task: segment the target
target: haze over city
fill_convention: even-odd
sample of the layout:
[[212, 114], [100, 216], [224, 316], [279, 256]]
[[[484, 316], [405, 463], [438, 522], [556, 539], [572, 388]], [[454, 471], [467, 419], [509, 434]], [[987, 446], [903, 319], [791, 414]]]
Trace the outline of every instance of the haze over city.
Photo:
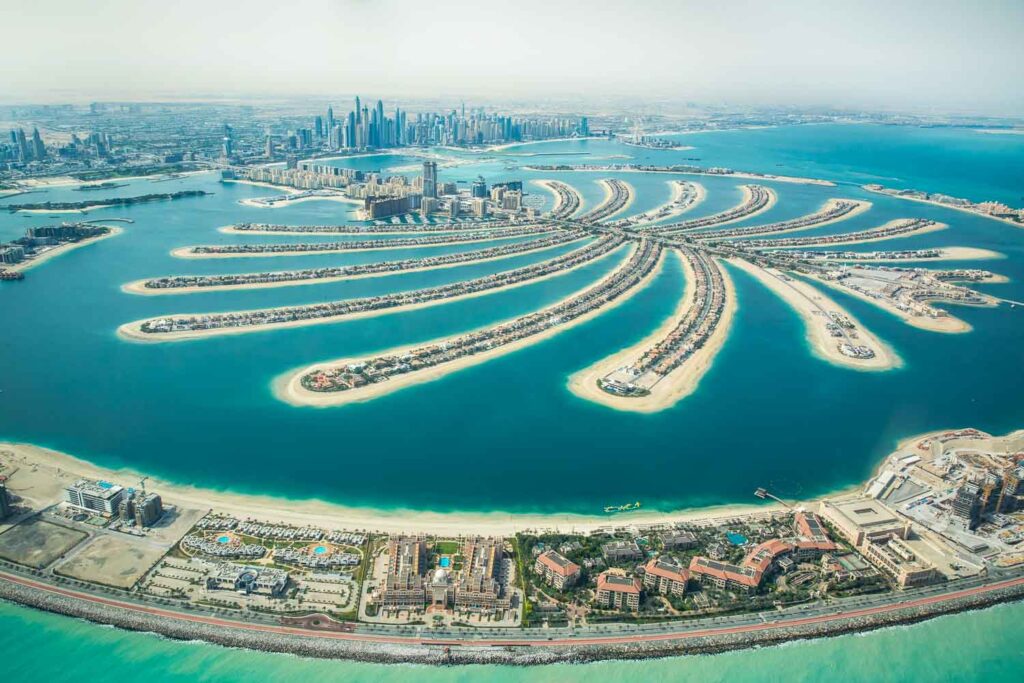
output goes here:
[[0, 25], [8, 27], [0, 53], [13, 66], [0, 74], [0, 101], [8, 103], [110, 99], [211, 98], [245, 96], [322, 95], [371, 91], [400, 97], [577, 98], [636, 97], [744, 105], [795, 105], [953, 110], [989, 114], [1018, 114], [1024, 101], [1020, 84], [1024, 78], [1024, 4], [1010, 0], [970, 5], [946, 0], [891, 3], [856, 2], [728, 3], [643, 1], [630, 3], [544, 2], [533, 0], [492, 7], [466, 1], [427, 3], [303, 0], [291, 4], [258, 0], [241, 6], [192, 0], [170, 4], [154, 0], [90, 2], [51, 1], [6, 3], [0, 10]]

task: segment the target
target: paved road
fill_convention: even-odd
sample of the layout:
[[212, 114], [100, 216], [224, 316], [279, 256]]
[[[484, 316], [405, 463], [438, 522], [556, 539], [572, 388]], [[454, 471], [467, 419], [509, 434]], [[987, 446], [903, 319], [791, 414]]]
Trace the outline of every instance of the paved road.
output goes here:
[[535, 630], [523, 631], [523, 637], [508, 637], [497, 639], [482, 637], [459, 638], [437, 635], [431, 637], [418, 633], [406, 636], [371, 633], [370, 629], [361, 627], [359, 632], [310, 631], [298, 628], [246, 622], [163, 609], [71, 590], [0, 571], [0, 579], [49, 593], [102, 605], [165, 618], [207, 625], [227, 627], [259, 632], [362, 642], [411, 645], [532, 646], [556, 647], [565, 646], [602, 645], [681, 640], [767, 631], [883, 614], [905, 609], [926, 606], [1012, 587], [1024, 585], [1024, 576], [946, 592], [927, 589], [923, 593], [935, 593], [912, 599], [853, 609], [839, 610], [825, 606], [810, 611], [825, 612], [816, 615], [799, 617], [783, 617], [767, 622], [758, 614], [747, 615], [738, 623], [727, 626], [696, 627], [683, 625], [683, 630], [665, 630], [672, 627], [679, 628], [679, 624], [657, 624], [658, 632], [627, 632], [647, 630], [640, 627], [626, 628], [627, 633], [603, 635], [574, 635], [564, 631], [557, 636], [538, 640]]

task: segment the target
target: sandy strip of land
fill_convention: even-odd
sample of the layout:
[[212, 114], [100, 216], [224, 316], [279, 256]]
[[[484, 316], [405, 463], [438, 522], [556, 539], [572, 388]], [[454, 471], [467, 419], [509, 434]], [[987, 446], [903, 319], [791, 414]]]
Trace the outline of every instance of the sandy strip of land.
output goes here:
[[939, 207], [959, 211], [973, 215], [1005, 223], [1024, 229], [1024, 225], [1013, 220], [977, 211], [969, 208], [946, 204], [933, 200], [914, 197], [897, 195], [882, 191], [870, 189], [866, 186], [861, 187], [867, 191], [898, 199], [933, 205]]
[[362, 205], [364, 201], [346, 197], [342, 195], [314, 195], [295, 199], [285, 199], [271, 203], [266, 203], [267, 198], [255, 198], [239, 200], [239, 204], [252, 208], [271, 209], [280, 208], [306, 202], [315, 201], [328, 201], [349, 204]]
[[590, 237], [584, 236], [578, 239], [554, 245], [548, 245], [524, 251], [468, 261], [448, 262], [436, 265], [409, 269], [320, 278], [237, 285], [197, 286], [159, 289], [147, 288], [144, 284], [154, 278], [134, 281], [123, 285], [121, 289], [127, 293], [152, 296], [170, 294], [187, 294], [216, 291], [273, 288], [277, 287], [310, 285], [342, 281], [420, 272], [472, 265], [527, 255], [560, 247], [572, 245]]
[[738, 304], [735, 290], [729, 274], [723, 270], [726, 302], [718, 326], [702, 347], [656, 384], [647, 396], [631, 397], [613, 395], [598, 388], [597, 380], [622, 367], [636, 361], [640, 355], [666, 337], [676, 326], [681, 318], [692, 305], [696, 292], [693, 283], [697, 280], [688, 259], [680, 257], [686, 281], [685, 290], [677, 308], [662, 324], [659, 328], [639, 342], [608, 357], [574, 374], [569, 378], [568, 387], [571, 392], [580, 397], [618, 410], [641, 413], [654, 413], [671, 407], [694, 392], [727, 339]]
[[[736, 236], [736, 239], [752, 238], [752, 239], [773, 237], [779, 235], [808, 230], [816, 229], [844, 221], [865, 212], [871, 208], [873, 203], [859, 200], [830, 198], [814, 213], [823, 213], [830, 210], [840, 202], [850, 202], [857, 205], [854, 209], [842, 215], [826, 220], [788, 229], [776, 231], [759, 235], [755, 234]], [[703, 231], [700, 236], [712, 234]], [[748, 226], [752, 228], [760, 226]]]
[[542, 231], [510, 236], [481, 235], [478, 239], [439, 242], [417, 245], [378, 246], [352, 249], [346, 249], [342, 248], [330, 250], [243, 252], [235, 253], [195, 253], [191, 251], [196, 247], [190, 246], [177, 248], [169, 252], [172, 256], [185, 259], [250, 258], [261, 258], [283, 256], [300, 256], [345, 253], [355, 253], [367, 251], [382, 251], [402, 249], [421, 249], [477, 243], [491, 241], [499, 241], [539, 236], [553, 232], [556, 228], [550, 228]]
[[[880, 340], [848, 311], [807, 283], [773, 269], [764, 269], [740, 258], [731, 258], [727, 261], [733, 266], [748, 273], [781, 298], [798, 313], [805, 325], [808, 343], [815, 355], [835, 365], [859, 370], [880, 371], [892, 369], [902, 365], [902, 361], [891, 347]], [[822, 309], [829, 312], [836, 312], [847, 317], [856, 327], [857, 338], [851, 343], [868, 346], [876, 353], [871, 359], [855, 359], [842, 354], [838, 349], [841, 338], [832, 337], [826, 328], [827, 319], [821, 313]]]
[[[616, 216], [626, 211], [634, 202], [636, 197], [636, 193], [634, 188], [631, 184], [621, 181], [625, 188], [627, 193], [627, 199], [624, 205], [619, 209], [599, 220], [602, 221], [610, 221]], [[608, 180], [601, 180], [600, 182], [604, 188], [605, 196], [601, 204], [593, 209], [593, 213], [599, 211], [612, 201], [614, 191], [611, 184]]]
[[602, 136], [580, 136], [578, 137], [570, 137], [518, 142], [495, 145], [489, 146], [482, 149], [462, 148], [451, 148], [461, 152], [486, 153], [501, 151], [516, 147], [546, 143], [569, 142], [596, 139], [607, 139]]
[[55, 176], [44, 178], [34, 178], [14, 181], [15, 186], [32, 189], [76, 185], [87, 185], [102, 182], [117, 182], [143, 180], [161, 180], [168, 175], [172, 175], [176, 178], [202, 174], [211, 173], [210, 169], [175, 172], [170, 174], [164, 173], [158, 173], [142, 176], [111, 177], [93, 180], [82, 180], [67, 176]]
[[[242, 519], [249, 518], [298, 526], [311, 525], [328, 529], [373, 531], [383, 533], [428, 533], [453, 536], [510, 534], [531, 530], [546, 530], [585, 533], [612, 526], [635, 524], [658, 524], [732, 518], [742, 514], [767, 513], [779, 508], [773, 505], [728, 505], [673, 511], [643, 510], [604, 516], [561, 513], [462, 512], [435, 512], [422, 510], [358, 508], [316, 499], [294, 499], [198, 487], [149, 476], [146, 482], [147, 490], [158, 492], [166, 503], [187, 509], [212, 510]], [[0, 451], [14, 452], [13, 463], [18, 466], [17, 481], [23, 481], [26, 476], [39, 484], [32, 489], [48, 489], [53, 503], [60, 499], [63, 487], [82, 477], [131, 485], [148, 475], [132, 469], [113, 469], [101, 467], [66, 454], [29, 444], [17, 443], [0, 443]]]
[[[731, 219], [698, 228], [683, 229], [697, 237], [710, 233], [706, 232], [720, 228], [719, 227], [755, 217], [773, 208], [778, 199], [777, 193], [771, 188], [764, 188], [768, 194], [768, 200], [763, 207], [751, 213]], [[745, 204], [751, 200], [753, 194], [748, 185], [741, 186], [742, 194], [742, 200], [737, 206], [727, 210], [727, 212]]]
[[[689, 205], [679, 208], [671, 208], [682, 198], [684, 188], [681, 181], [672, 180], [666, 183], [672, 188], [672, 198], [664, 204], [648, 211], [625, 218], [624, 220], [636, 221], [635, 227], [643, 227], [663, 222], [689, 212], [703, 202], [706, 197], [706, 189], [699, 183], [690, 183], [695, 189], [695, 199]], [[658, 213], [667, 210], [671, 211], [664, 216], [656, 217]], [[652, 218], [644, 218], [648, 215]]]
[[56, 257], [74, 250], [84, 247], [120, 234], [123, 232], [123, 228], [112, 226], [102, 226], [108, 228], [109, 232], [99, 236], [81, 240], [77, 242], [64, 244], [53, 248], [34, 258], [9, 266], [5, 266], [4, 269], [16, 272], [29, 270], [50, 260]]
[[940, 249], [940, 255], [936, 257], [910, 258], [892, 258], [881, 256], [874, 258], [844, 259], [826, 259], [830, 262], [870, 263], [875, 262], [926, 262], [999, 259], [1007, 258], [1005, 254], [985, 249], [969, 247], [945, 247]]
[[[367, 356], [360, 358], [346, 358], [319, 363], [286, 373], [276, 378], [272, 384], [274, 394], [282, 401], [297, 406], [329, 407], [368, 401], [409, 386], [439, 379], [450, 374], [538, 343], [564, 331], [573, 328], [614, 308], [629, 299], [644, 287], [662, 270], [664, 263], [664, 252], [658, 263], [645, 278], [614, 300], [566, 323], [552, 326], [540, 333], [477, 354], [464, 356], [456, 360], [419, 371], [402, 374], [385, 381], [346, 391], [332, 392], [314, 392], [301, 387], [301, 378], [308, 373], [325, 366], [334, 367], [364, 360]], [[627, 262], [637, 247], [634, 242], [626, 255], [614, 270], [597, 283], [590, 284], [544, 310], [553, 308], [574, 298], [606, 281]], [[421, 347], [444, 343], [447, 339], [438, 339], [429, 342], [383, 351], [372, 355], [396, 355]], [[503, 323], [487, 326], [494, 327]]]
[[581, 193], [573, 186], [563, 181], [559, 181], [548, 179], [532, 180], [532, 183], [547, 190], [555, 197], [555, 204], [549, 213], [555, 213], [562, 208], [560, 194], [552, 183], [559, 183], [566, 186], [570, 192], [574, 193], [578, 201], [578, 207], [568, 218], [580, 215], [584, 210], [586, 203]]
[[[833, 242], [824, 241], [797, 245], [785, 245], [760, 247], [774, 249], [799, 249], [840, 245], [850, 245], [907, 238], [945, 229], [949, 226], [943, 223], [933, 223], [909, 232], [877, 237], [867, 237], [855, 241]], [[895, 219], [873, 229], [880, 232], [895, 224], [903, 222], [908, 219]], [[842, 236], [842, 234], [822, 236], [822, 240]]]
[[[531, 278], [499, 287], [475, 291], [442, 299], [431, 300], [393, 307], [325, 317], [255, 325], [162, 333], [144, 333], [141, 328], [143, 323], [154, 318], [135, 321], [121, 325], [118, 329], [118, 335], [125, 340], [153, 343], [179, 341], [225, 335], [233, 335], [323, 324], [329, 324], [374, 317], [434, 306], [490, 295], [524, 286], [535, 284], [572, 272], [584, 266], [599, 262], [619, 250], [621, 246], [594, 259], [580, 262], [570, 267], [535, 278]], [[157, 316], [161, 318], [187, 317], [193, 315], [226, 315], [246, 313], [250, 311], [233, 311], [226, 313], [176, 314]]]
[[966, 333], [971, 331], [972, 327], [967, 323], [951, 315], [938, 318], [933, 318], [925, 316], [916, 316], [897, 308], [887, 300], [877, 299], [845, 286], [838, 282], [824, 279], [808, 274], [807, 277], [833, 289], [862, 300], [886, 311], [896, 316], [906, 323], [914, 327], [925, 330], [944, 333]]
[[[804, 184], [834, 187], [835, 183], [827, 180], [789, 176], [740, 172], [724, 173], [712, 173], [704, 171], [662, 170], [631, 168], [575, 168], [565, 169], [559, 172], [633, 173], [665, 173], [683, 175], [690, 175], [770, 181], [797, 184]], [[531, 166], [524, 166], [524, 170], [536, 171], [550, 169], [541, 169]]]
[[376, 236], [387, 235], [413, 235], [456, 234], [470, 232], [507, 229], [514, 226], [504, 225], [500, 226], [490, 225], [486, 223], [473, 223], [467, 222], [440, 229], [423, 230], [423, 226], [434, 228], [438, 224], [426, 224], [404, 223], [394, 224], [394, 229], [370, 231], [364, 230], [358, 230], [359, 226], [354, 226], [348, 231], [325, 231], [313, 232], [297, 230], [245, 230], [239, 229], [234, 225], [223, 226], [217, 229], [220, 233], [246, 235], [268, 235], [329, 236], [333, 235], [346, 236], [352, 236], [357, 235], [372, 239]]

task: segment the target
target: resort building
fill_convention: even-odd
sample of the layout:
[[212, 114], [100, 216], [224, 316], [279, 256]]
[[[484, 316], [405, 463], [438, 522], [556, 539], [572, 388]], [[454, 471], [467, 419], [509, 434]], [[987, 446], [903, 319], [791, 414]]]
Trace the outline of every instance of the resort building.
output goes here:
[[685, 595], [689, 578], [689, 570], [676, 564], [675, 562], [660, 558], [652, 558], [645, 566], [643, 585], [647, 590], [661, 594], [668, 594], [680, 597]]
[[454, 608], [488, 612], [509, 608], [510, 598], [501, 579], [503, 575], [504, 539], [500, 537], [490, 538], [469, 537], [463, 541], [461, 553], [465, 564], [456, 583], [454, 595]]
[[819, 514], [827, 521], [831, 523], [845, 540], [855, 547], [859, 547], [866, 541], [888, 538], [893, 534], [902, 539], [906, 539], [909, 534], [910, 527], [909, 523], [901, 520], [878, 501], [867, 499], [856, 500], [833, 503], [822, 501], [819, 508]]
[[214, 573], [207, 577], [207, 588], [213, 590], [231, 590], [249, 595], [255, 594], [273, 597], [280, 597], [284, 594], [288, 581], [288, 573], [282, 570], [264, 567], [258, 567], [226, 563], [219, 566]]
[[94, 512], [107, 517], [111, 517], [118, 513], [120, 503], [126, 492], [122, 487], [108, 482], [80, 479], [65, 489], [65, 501], [74, 507]]
[[387, 553], [388, 564], [385, 578], [380, 593], [380, 603], [384, 608], [405, 609], [421, 609], [426, 601], [424, 575], [426, 571], [426, 547], [423, 539], [414, 537], [398, 536], [389, 538]]
[[129, 489], [129, 493], [122, 498], [118, 507], [119, 518], [123, 523], [141, 528], [150, 526], [157, 521], [163, 515], [162, 499], [158, 494], [152, 493], [134, 492]]
[[616, 540], [604, 544], [601, 549], [602, 555], [608, 563], [617, 563], [633, 561], [639, 561], [643, 556], [636, 542], [632, 540]]
[[675, 551], [688, 550], [697, 547], [698, 541], [696, 535], [691, 532], [683, 530], [674, 530], [661, 535], [664, 550], [668, 551], [677, 550]]
[[598, 575], [595, 602], [598, 606], [608, 609], [635, 611], [639, 610], [639, 604], [641, 585], [638, 579], [630, 577], [619, 571], [607, 570]]
[[859, 548], [866, 559], [891, 577], [900, 588], [919, 586], [934, 582], [939, 575], [933, 566], [919, 557], [902, 538], [894, 533], [887, 538], [880, 538], [867, 541]]
[[581, 567], [554, 550], [547, 550], [539, 555], [534, 566], [534, 570], [547, 583], [558, 590], [564, 590], [573, 586], [580, 577]]
[[737, 566], [696, 555], [691, 561], [689, 567], [690, 575], [703, 584], [711, 585], [721, 589], [736, 589], [746, 592], [754, 590], [760, 585], [761, 573], [752, 567], [744, 566]]

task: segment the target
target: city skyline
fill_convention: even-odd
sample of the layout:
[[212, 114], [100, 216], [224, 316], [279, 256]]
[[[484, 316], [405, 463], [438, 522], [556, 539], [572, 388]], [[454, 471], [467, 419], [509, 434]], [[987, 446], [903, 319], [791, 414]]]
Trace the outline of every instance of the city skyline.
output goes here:
[[[15, 26], [2, 48], [17, 67], [0, 76], [0, 101], [8, 103], [72, 101], [78, 99], [192, 99], [321, 94], [330, 98], [364, 90], [392, 99], [395, 93], [418, 97], [499, 99], [520, 97], [601, 99], [627, 97], [744, 105], [777, 105], [935, 109], [1004, 115], [1019, 115], [1024, 99], [1019, 90], [1024, 53], [1018, 37], [1024, 24], [1024, 7], [1002, 1], [974, 9], [954, 3], [902, 3], [878, 12], [878, 4], [861, 2], [826, 8], [802, 1], [769, 8], [741, 2], [718, 8], [686, 3], [641, 2], [627, 12], [574, 3], [546, 6], [528, 2], [498, 16], [484, 8], [459, 2], [439, 8], [398, 3], [332, 2], [308, 1], [286, 7], [257, 1], [242, 13], [218, 6], [164, 8], [150, 2], [107, 2], [99, 12], [83, 13], [63, 1], [0, 10], [4, 25]], [[642, 50], [636, 48], [628, 30], [644, 36]], [[365, 26], [386, 21], [387, 31], [366, 31]], [[421, 29], [444, 25], [444, 36]], [[60, 42], [37, 39], [41, 35], [60, 35]]]

